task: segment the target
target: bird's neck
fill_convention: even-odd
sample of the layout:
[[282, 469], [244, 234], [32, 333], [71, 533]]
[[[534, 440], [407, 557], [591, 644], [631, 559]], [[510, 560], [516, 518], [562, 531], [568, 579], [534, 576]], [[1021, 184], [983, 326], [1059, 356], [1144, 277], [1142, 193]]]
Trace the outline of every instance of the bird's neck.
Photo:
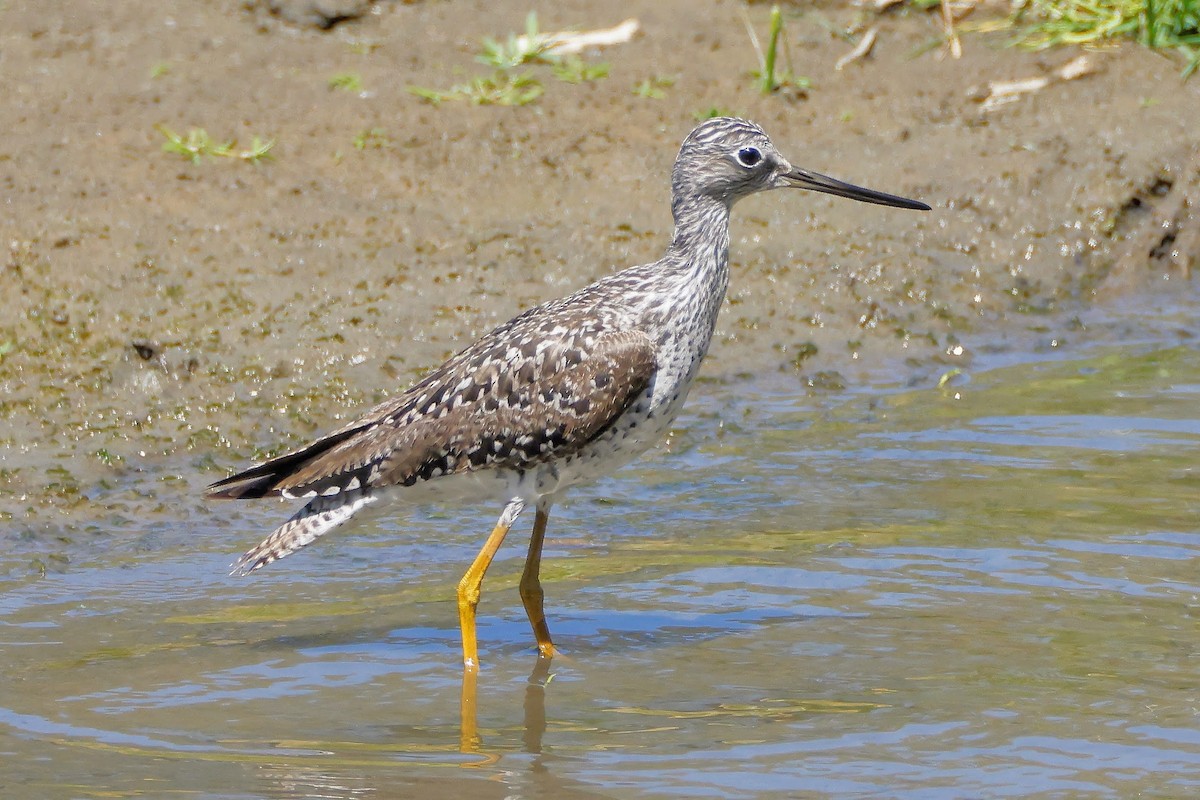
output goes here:
[[675, 198], [672, 208], [675, 226], [672, 242], [668, 250], [668, 259], [690, 274], [692, 279], [710, 286], [710, 290], [720, 295], [717, 299], [719, 304], [728, 282], [728, 262], [730, 209], [729, 204], [701, 194]]
[[682, 202], [677, 200], [673, 205], [675, 228], [673, 239], [664, 259], [659, 264], [663, 266], [660, 275], [670, 312], [671, 325], [667, 333], [670, 339], [677, 340], [670, 349], [678, 355], [672, 367], [682, 381], [690, 382], [710, 343], [729, 282], [728, 254], [730, 209], [727, 204], [709, 197], [693, 196]]

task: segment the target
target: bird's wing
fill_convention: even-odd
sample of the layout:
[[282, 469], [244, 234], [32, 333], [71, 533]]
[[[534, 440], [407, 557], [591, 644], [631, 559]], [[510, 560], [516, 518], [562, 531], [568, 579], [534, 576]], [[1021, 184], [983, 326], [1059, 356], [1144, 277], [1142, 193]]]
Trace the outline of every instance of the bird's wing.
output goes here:
[[368, 486], [405, 486], [444, 475], [492, 468], [527, 469], [574, 452], [604, 432], [628, 408], [651, 389], [656, 367], [654, 344], [643, 332], [609, 330], [597, 324], [572, 331], [544, 323], [513, 328], [511, 323], [494, 332], [517, 334], [510, 336], [489, 335], [455, 357], [400, 396], [375, 408], [360, 420], [304, 447], [212, 485], [208, 496], [221, 498], [331, 495]]

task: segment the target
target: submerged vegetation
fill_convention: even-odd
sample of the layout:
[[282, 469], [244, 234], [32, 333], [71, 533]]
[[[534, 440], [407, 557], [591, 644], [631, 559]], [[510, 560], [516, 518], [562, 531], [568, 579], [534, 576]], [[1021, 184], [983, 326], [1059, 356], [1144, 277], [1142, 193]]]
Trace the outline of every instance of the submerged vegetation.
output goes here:
[[1186, 59], [1184, 74], [1189, 75], [1200, 66], [1200, 0], [1021, 0], [1009, 22], [1018, 29], [1018, 41], [1027, 46], [1042, 48], [1058, 45], [1101, 45], [1118, 39], [1131, 38], [1152, 49], [1174, 49]]
[[[1200, 0], [1013, 0], [1011, 13], [1001, 18], [965, 25], [962, 30], [980, 32], [1008, 31], [1015, 34], [1013, 41], [1018, 45], [1035, 49], [1069, 46], [1102, 47], [1131, 39], [1149, 48], [1174, 50], [1186, 60], [1182, 76], [1189, 77], [1200, 65]], [[924, 10], [941, 8], [939, 0], [909, 0], [910, 6]]]
[[675, 84], [675, 77], [660, 74], [643, 80], [634, 86], [632, 93], [636, 96], [645, 99], [662, 99], [666, 94], [666, 90]]
[[[786, 49], [786, 34], [782, 12], [779, 5], [773, 5], [770, 10], [770, 18], [767, 45], [765, 52], [761, 47], [752, 27], [747, 21], [747, 30], [759, 61], [759, 69], [751, 73], [758, 83], [761, 94], [770, 94], [787, 87], [802, 90], [809, 88], [810, 82], [807, 78], [796, 76], [792, 70], [789, 56]], [[780, 70], [778, 62], [782, 44], [784, 60], [788, 62], [786, 68]]]
[[249, 148], [238, 149], [236, 140], [232, 139], [224, 142], [213, 139], [204, 128], [191, 128], [186, 135], [179, 134], [164, 125], [154, 126], [166, 139], [162, 146], [163, 151], [179, 155], [195, 163], [200, 163], [205, 156], [230, 158], [255, 163], [270, 157], [270, 152], [275, 144], [274, 140], [253, 136]]
[[538, 30], [536, 12], [530, 12], [526, 19], [524, 35], [510, 34], [504, 43], [486, 36], [482, 41], [482, 52], [475, 58], [479, 62], [499, 70], [508, 70], [528, 64], [537, 63], [554, 63], [556, 59], [548, 52], [551, 44], [549, 38]]
[[355, 93], [361, 93], [364, 89], [361, 77], [358, 73], [352, 72], [343, 72], [334, 74], [329, 80], [328, 85], [330, 89]]
[[491, 75], [477, 77], [466, 83], [456, 85], [445, 91], [413, 86], [407, 89], [412, 93], [436, 105], [449, 100], [467, 100], [478, 105], [519, 106], [529, 104], [538, 98], [544, 91], [542, 84], [528, 72], [514, 74], [501, 69]]
[[555, 78], [567, 83], [578, 84], [598, 80], [608, 76], [610, 66], [605, 62], [590, 64], [575, 56], [571, 56], [550, 65]]
[[362, 131], [354, 138], [352, 143], [355, 149], [359, 151], [363, 151], [369, 149], [385, 149], [391, 146], [391, 141], [388, 136], [386, 129], [379, 127], [374, 127]]
[[409, 85], [408, 92], [436, 105], [445, 101], [462, 100], [481, 105], [521, 106], [534, 102], [544, 93], [544, 85], [531, 69], [516, 73], [517, 68], [533, 65], [549, 66], [554, 77], [563, 82], [577, 84], [604, 79], [610, 71], [607, 63], [590, 64], [575, 55], [564, 56], [554, 52], [555, 39], [539, 30], [535, 11], [526, 17], [525, 34], [510, 34], [504, 42], [488, 37], [483, 38], [476, 60], [495, 69], [492, 74], [476, 77], [445, 90]]

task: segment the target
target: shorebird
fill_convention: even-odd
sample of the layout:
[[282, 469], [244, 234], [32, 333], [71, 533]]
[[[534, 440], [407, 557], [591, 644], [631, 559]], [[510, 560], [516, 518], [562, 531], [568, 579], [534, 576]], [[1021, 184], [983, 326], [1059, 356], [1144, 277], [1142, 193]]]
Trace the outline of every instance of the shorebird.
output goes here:
[[550, 508], [569, 487], [610, 472], [645, 451], [666, 431], [679, 412], [708, 349], [729, 281], [729, 218], [735, 201], [759, 192], [791, 186], [886, 206], [929, 211], [925, 203], [856, 186], [790, 164], [759, 125], [738, 118], [714, 118], [701, 123], [684, 139], [672, 172], [673, 239], [661, 260], [612, 274], [567, 296], [530, 309], [483, 336], [402, 393], [373, 408], [357, 420], [298, 449], [210, 485], [208, 497], [233, 499], [275, 496], [309, 501], [302, 509], [234, 564], [233, 574], [248, 574], [301, 548], [347, 522], [366, 507], [394, 500], [494, 498], [505, 503], [496, 525], [457, 587], [464, 667], [469, 673], [479, 668], [475, 623], [484, 575], [512, 525], [528, 505], [536, 511], [519, 592], [542, 657], [556, 653], [545, 619], [539, 569]]

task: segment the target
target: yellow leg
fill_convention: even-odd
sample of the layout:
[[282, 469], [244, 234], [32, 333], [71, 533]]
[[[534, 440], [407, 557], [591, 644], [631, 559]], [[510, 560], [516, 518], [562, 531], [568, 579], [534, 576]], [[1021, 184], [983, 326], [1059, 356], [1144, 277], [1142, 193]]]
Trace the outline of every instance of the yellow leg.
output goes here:
[[549, 510], [550, 502], [539, 501], [535, 514], [535, 519], [527, 558], [519, 586], [520, 595], [537, 642], [540, 655], [545, 658], [554, 657], [555, 651], [544, 615], [544, 596], [539, 577], [541, 556]]
[[478, 753], [481, 748], [481, 738], [478, 733], [477, 722], [477, 670], [465, 669], [463, 674], [460, 699], [460, 753]]
[[525, 505], [523, 500], [516, 498], [508, 503], [483, 547], [458, 584], [458, 607], [463, 650], [464, 668], [470, 672], [478, 669], [478, 657], [475, 620], [477, 608], [481, 594], [481, 585], [486, 572], [509, 530]]

